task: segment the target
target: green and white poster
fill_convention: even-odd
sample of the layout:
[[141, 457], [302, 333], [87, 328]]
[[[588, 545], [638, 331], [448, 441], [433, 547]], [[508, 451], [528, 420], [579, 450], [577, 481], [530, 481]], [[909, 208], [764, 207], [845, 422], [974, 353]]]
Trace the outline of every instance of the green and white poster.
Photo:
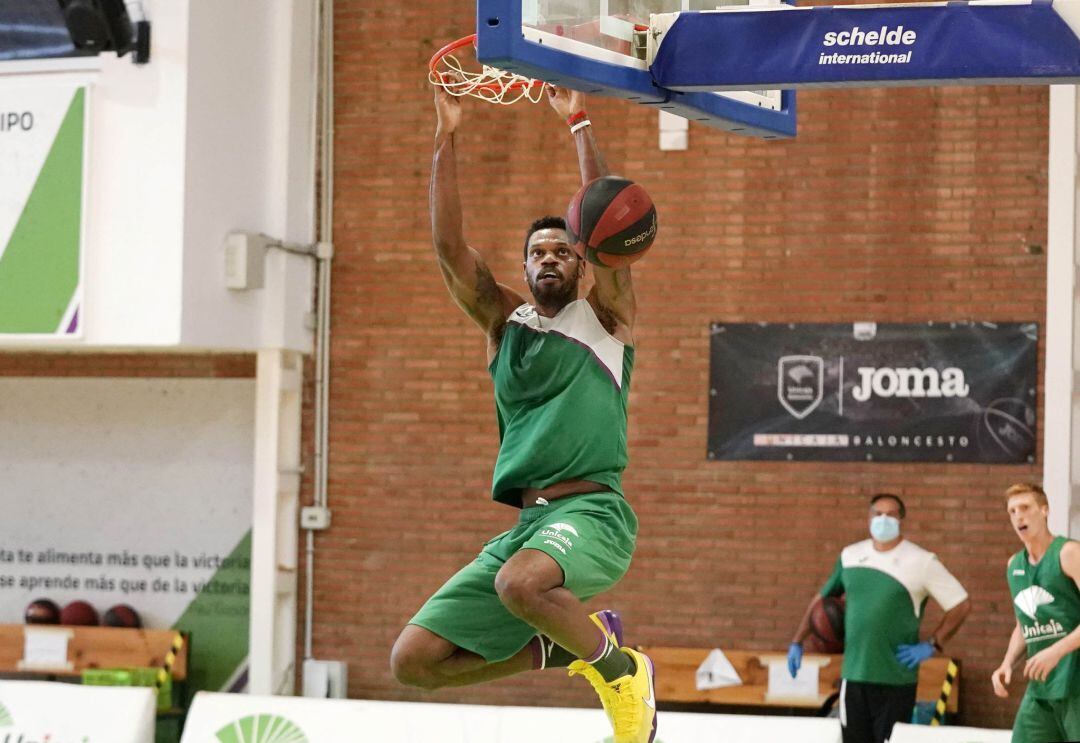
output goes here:
[[149, 629], [176, 629], [190, 636], [188, 689], [241, 690], [246, 687], [249, 623], [255, 392], [253, 379], [86, 378], [0, 377], [0, 516], [0, 624], [20, 624], [31, 601], [46, 598], [62, 608], [75, 601], [88, 603], [102, 620], [110, 609], [123, 604], [135, 610]]
[[0, 83], [0, 336], [45, 336], [74, 337], [80, 334], [80, 275], [85, 164], [87, 85], [42, 80], [31, 82], [24, 80]]

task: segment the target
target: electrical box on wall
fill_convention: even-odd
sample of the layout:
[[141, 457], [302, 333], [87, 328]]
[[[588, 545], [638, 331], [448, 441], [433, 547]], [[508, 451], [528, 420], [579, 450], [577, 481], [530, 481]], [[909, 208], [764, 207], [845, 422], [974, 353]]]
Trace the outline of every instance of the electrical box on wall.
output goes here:
[[265, 265], [267, 249], [267, 241], [263, 236], [240, 232], [234, 232], [227, 235], [225, 242], [225, 283], [227, 288], [235, 290], [257, 289], [263, 288], [265, 281]]

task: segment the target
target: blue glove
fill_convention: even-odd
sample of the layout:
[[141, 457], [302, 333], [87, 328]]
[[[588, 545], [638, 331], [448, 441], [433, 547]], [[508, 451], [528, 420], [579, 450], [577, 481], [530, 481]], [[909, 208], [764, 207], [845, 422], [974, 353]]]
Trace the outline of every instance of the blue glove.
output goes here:
[[801, 666], [803, 655], [803, 649], [801, 643], [796, 642], [792, 642], [789, 646], [787, 658], [787, 666], [792, 678], [795, 678]]
[[913, 669], [917, 668], [919, 664], [933, 655], [935, 650], [933, 645], [928, 641], [923, 641], [916, 644], [903, 644], [898, 647], [896, 653], [897, 660], [903, 665], [909, 669]]

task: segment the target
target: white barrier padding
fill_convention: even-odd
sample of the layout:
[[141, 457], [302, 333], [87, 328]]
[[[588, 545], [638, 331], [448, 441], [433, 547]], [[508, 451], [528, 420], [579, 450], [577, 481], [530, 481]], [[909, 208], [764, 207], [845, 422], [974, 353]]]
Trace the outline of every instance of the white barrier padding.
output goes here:
[[[264, 740], [269, 732], [304, 743], [342, 743], [346, 741], [369, 741], [383, 743], [548, 743], [605, 743], [611, 740], [611, 728], [601, 709], [517, 707], [316, 699], [292, 697], [262, 697], [201, 692], [195, 696], [180, 743], [244, 743]], [[841, 743], [840, 726], [835, 719], [660, 712], [657, 743]]]
[[107, 687], [33, 681], [0, 681], [0, 740], [21, 741], [72, 741], [92, 743], [154, 743], [155, 693], [148, 688]]
[[921, 725], [898, 724], [894, 727], [889, 743], [1010, 743], [1012, 734], [1011, 730], [971, 728], [973, 727], [947, 726], [933, 727]]

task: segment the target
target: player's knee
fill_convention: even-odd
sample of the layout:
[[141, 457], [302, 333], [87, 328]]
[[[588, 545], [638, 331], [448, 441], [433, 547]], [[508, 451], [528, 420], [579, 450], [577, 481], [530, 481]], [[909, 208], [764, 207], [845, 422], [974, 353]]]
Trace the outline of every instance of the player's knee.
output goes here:
[[441, 677], [435, 673], [429, 660], [407, 643], [403, 642], [399, 639], [392, 649], [390, 658], [391, 670], [396, 680], [403, 685], [429, 690], [440, 688], [442, 681]]
[[534, 614], [539, 597], [540, 589], [530, 577], [519, 572], [509, 571], [503, 569], [498, 572], [495, 579], [495, 589], [503, 605], [513, 614], [518, 617], [526, 620]]

